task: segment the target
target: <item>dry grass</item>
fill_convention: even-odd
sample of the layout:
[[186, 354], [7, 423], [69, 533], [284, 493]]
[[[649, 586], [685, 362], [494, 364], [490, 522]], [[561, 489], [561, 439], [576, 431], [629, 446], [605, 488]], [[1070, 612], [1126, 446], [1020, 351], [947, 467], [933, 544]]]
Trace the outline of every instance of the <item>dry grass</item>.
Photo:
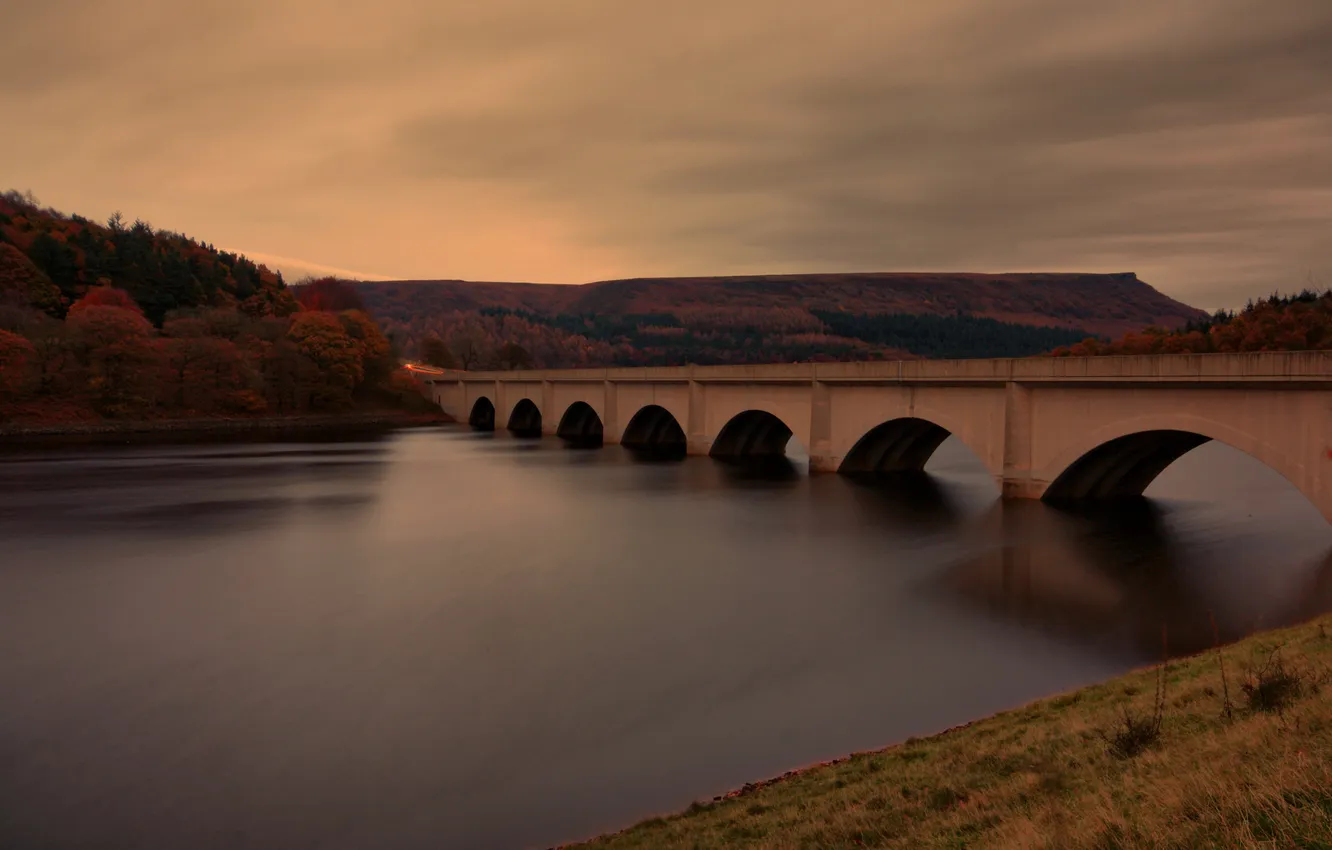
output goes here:
[[[1332, 705], [1328, 698], [1332, 616], [1305, 625], [1254, 637], [1225, 649], [1171, 662], [1165, 673], [1154, 667], [880, 752], [859, 754], [751, 786], [669, 818], [657, 818], [579, 846], [606, 848], [852, 848], [856, 847], [1149, 848], [1263, 847], [1332, 850]], [[1166, 695], [1155, 740], [1129, 754], [1111, 751], [1127, 716], [1150, 719], [1157, 714], [1159, 675]], [[1245, 700], [1230, 707], [1220, 664], [1241, 671]]]

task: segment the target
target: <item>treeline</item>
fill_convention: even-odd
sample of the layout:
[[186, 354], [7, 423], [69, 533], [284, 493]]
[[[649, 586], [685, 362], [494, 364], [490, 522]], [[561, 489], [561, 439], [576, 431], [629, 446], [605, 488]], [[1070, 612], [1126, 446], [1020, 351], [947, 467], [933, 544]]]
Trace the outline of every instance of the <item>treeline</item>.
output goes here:
[[151, 418], [347, 410], [367, 402], [378, 403], [413, 391], [399, 371], [390, 342], [364, 311], [296, 310], [286, 315], [252, 316], [232, 306], [171, 311], [159, 329], [154, 327], [138, 304], [122, 289], [98, 286], [71, 305], [64, 320], [30, 310], [0, 309], [0, 419], [45, 423], [108, 418]]
[[11, 191], [0, 195], [0, 303], [22, 302], [59, 318], [92, 287], [113, 285], [127, 292], [153, 325], [160, 326], [169, 312], [209, 306], [233, 306], [249, 315], [258, 316], [293, 310], [294, 305], [280, 275], [237, 254], [221, 251], [177, 233], [155, 229], [140, 219], [128, 225], [117, 212], [103, 225], [41, 207], [35, 197]]
[[361, 306], [354, 290], [340, 281], [324, 280], [290, 291], [276, 274], [243, 258], [137, 222], [128, 228], [114, 215], [105, 227], [39, 207], [34, 198], [10, 192], [0, 197], [0, 420], [39, 424], [111, 418], [147, 418], [344, 411], [358, 406], [410, 403], [419, 397], [411, 380], [398, 370], [395, 347]]
[[505, 307], [486, 307], [474, 312], [454, 311], [436, 319], [415, 348], [422, 360], [445, 368], [496, 369], [539, 367], [698, 365], [942, 357], [1028, 356], [1086, 338], [1085, 331], [1017, 324], [963, 315], [859, 314], [785, 308], [744, 308], [731, 311], [684, 308], [677, 312], [607, 314], [567, 313], [552, 315]]
[[1113, 342], [1091, 338], [1075, 344], [1062, 346], [1051, 352], [1052, 356], [1079, 356], [1303, 350], [1332, 349], [1332, 289], [1321, 292], [1307, 289], [1297, 294], [1285, 296], [1275, 294], [1256, 302], [1251, 301], [1239, 312], [1219, 311], [1208, 319], [1191, 322], [1179, 330], [1171, 331], [1152, 327], [1138, 333], [1130, 333]]

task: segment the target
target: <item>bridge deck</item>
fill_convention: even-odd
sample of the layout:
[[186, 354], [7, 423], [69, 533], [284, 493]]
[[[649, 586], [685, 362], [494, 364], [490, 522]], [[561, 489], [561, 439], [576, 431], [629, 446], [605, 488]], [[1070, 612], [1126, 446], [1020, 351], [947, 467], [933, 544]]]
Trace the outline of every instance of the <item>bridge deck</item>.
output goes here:
[[1100, 357], [1045, 357], [957, 360], [904, 360], [894, 361], [662, 367], [630, 367], [497, 371], [452, 371], [424, 378], [429, 383], [489, 381], [662, 382], [855, 383], [1101, 383], [1217, 383], [1332, 382], [1332, 351], [1305, 352], [1261, 352], [1220, 354], [1145, 355]]

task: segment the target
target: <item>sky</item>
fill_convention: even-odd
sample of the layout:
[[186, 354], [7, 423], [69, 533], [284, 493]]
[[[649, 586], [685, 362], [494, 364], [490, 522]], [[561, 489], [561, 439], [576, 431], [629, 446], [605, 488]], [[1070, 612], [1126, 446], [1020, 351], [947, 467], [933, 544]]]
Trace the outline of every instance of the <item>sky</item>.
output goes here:
[[100, 220], [117, 211], [277, 266], [290, 279], [324, 272], [371, 278], [510, 280], [569, 283], [618, 277], [852, 271], [1131, 271], [1169, 295], [1203, 308], [1241, 306], [1250, 297], [1332, 283], [1332, 7], [1330, 0], [579, 0], [190, 0], [19, 0], [6, 4], [0, 40], [0, 187], [33, 191], [44, 204]]

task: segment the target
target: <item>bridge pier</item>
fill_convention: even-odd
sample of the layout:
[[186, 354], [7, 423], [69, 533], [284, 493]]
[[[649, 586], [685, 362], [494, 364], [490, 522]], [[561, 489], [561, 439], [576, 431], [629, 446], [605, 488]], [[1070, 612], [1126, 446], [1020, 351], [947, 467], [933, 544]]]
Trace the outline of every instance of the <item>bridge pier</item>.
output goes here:
[[1030, 389], [1021, 383], [1010, 381], [1005, 386], [1003, 448], [1003, 470], [997, 481], [1002, 498], [1038, 499], [1042, 496], [1047, 485], [1032, 479], [1032, 401]]
[[809, 455], [809, 468], [811, 472], [837, 472], [844, 458], [833, 452], [832, 418], [833, 414], [830, 390], [827, 384], [816, 379], [811, 384], [811, 417]]
[[712, 451], [714, 436], [707, 433], [707, 417], [706, 396], [703, 383], [691, 379], [688, 384], [688, 411], [686, 433], [687, 454], [705, 456]]

